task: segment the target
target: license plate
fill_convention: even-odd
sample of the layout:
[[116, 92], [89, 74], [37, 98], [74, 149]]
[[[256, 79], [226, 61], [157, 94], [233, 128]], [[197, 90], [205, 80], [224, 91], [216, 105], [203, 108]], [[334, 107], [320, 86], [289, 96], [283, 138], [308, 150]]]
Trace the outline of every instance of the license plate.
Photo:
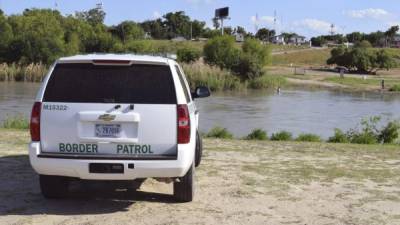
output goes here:
[[98, 137], [108, 137], [115, 138], [119, 137], [121, 129], [121, 125], [119, 124], [96, 124], [95, 127], [95, 136]]

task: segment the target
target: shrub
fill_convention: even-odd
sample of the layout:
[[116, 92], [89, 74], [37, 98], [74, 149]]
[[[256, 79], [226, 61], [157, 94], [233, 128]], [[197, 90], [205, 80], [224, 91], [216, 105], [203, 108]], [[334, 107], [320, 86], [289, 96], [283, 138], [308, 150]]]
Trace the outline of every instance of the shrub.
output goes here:
[[207, 64], [217, 66], [221, 68], [230, 69], [235, 65], [237, 65], [240, 55], [240, 50], [235, 47], [235, 41], [233, 37], [228, 35], [224, 35], [226, 36], [221, 36], [215, 37], [209, 40], [204, 47], [204, 59]]
[[288, 141], [292, 140], [292, 134], [290, 132], [284, 131], [279, 131], [281, 132], [273, 133], [270, 139], [273, 141]]
[[389, 90], [389, 91], [394, 92], [400, 92], [400, 84], [396, 84], [392, 86]]
[[317, 135], [313, 134], [301, 134], [294, 140], [304, 142], [321, 142], [321, 138]]
[[348, 143], [349, 141], [349, 140], [346, 134], [341, 130], [337, 128], [335, 128], [334, 135], [331, 137], [329, 137], [328, 142], [333, 143]]
[[350, 141], [351, 143], [360, 144], [374, 144], [378, 143], [377, 137], [374, 134], [370, 133], [360, 132], [362, 133], [355, 132], [357, 133], [351, 133], [349, 136]]
[[375, 116], [368, 119], [363, 119], [361, 122], [361, 129], [350, 129], [346, 134], [351, 143], [364, 144], [373, 144], [378, 143], [378, 139], [380, 131], [377, 127], [377, 123], [380, 121], [380, 117]]
[[239, 76], [243, 79], [253, 79], [263, 75], [263, 71], [262, 68], [271, 62], [271, 51], [269, 47], [260, 43], [260, 41], [256, 39], [252, 39], [248, 38], [250, 39], [246, 39], [242, 46], [242, 53], [240, 54], [239, 61], [233, 66], [232, 70]]
[[194, 48], [190, 48], [186, 47], [177, 50], [177, 60], [180, 62], [191, 63], [198, 60], [200, 58], [201, 54], [202, 53], [198, 50]]
[[218, 126], [213, 128], [207, 133], [206, 137], [216, 138], [227, 139], [231, 139], [233, 138], [233, 134], [229, 132], [226, 128], [218, 127]]
[[378, 139], [379, 139], [379, 142], [384, 143], [393, 143], [398, 139], [399, 135], [400, 123], [397, 121], [390, 121], [380, 132]]
[[19, 116], [10, 117], [6, 118], [3, 122], [2, 124], [2, 128], [13, 129], [28, 129], [29, 127], [29, 123], [28, 119], [21, 115], [17, 115]]
[[353, 47], [364, 48], [371, 48], [373, 47], [371, 43], [367, 40], [363, 40], [363, 41], [355, 43], [355, 46]]
[[245, 137], [246, 140], [267, 140], [268, 138], [266, 131], [265, 131], [261, 129], [254, 129], [250, 134]]

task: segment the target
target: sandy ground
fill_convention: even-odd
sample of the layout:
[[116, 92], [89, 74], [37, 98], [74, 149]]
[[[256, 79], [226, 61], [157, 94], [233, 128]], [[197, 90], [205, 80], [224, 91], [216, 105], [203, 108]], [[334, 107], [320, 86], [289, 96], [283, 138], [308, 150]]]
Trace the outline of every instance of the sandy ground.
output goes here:
[[205, 155], [201, 166], [196, 172], [197, 187], [195, 200], [190, 203], [175, 203], [171, 196], [172, 185], [155, 182], [151, 179], [147, 180], [138, 191], [126, 189], [126, 185], [73, 183], [69, 198], [62, 200], [46, 200], [40, 194], [37, 175], [31, 169], [26, 151], [27, 132], [15, 132], [0, 130], [0, 178], [0, 224], [400, 224], [400, 146], [371, 146], [313, 143], [239, 141], [205, 140]]

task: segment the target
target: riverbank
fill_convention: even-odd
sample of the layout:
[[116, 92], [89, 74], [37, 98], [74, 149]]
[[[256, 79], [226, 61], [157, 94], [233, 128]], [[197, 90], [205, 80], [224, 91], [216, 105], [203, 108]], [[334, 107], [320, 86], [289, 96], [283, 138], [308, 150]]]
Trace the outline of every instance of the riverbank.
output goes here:
[[30, 167], [26, 148], [29, 138], [28, 132], [0, 129], [0, 167], [2, 171], [0, 187], [0, 223], [9, 224], [15, 223], [22, 224], [56, 223], [71, 224], [83, 223], [94, 224], [123, 224], [134, 220], [141, 224], [214, 224], [218, 223], [231, 224], [376, 224], [400, 224], [400, 156], [398, 146], [281, 142], [204, 139], [204, 157], [201, 165], [196, 172], [197, 188], [194, 202], [186, 204], [176, 204], [170, 196], [172, 192], [171, 185], [159, 183], [149, 179], [142, 186], [138, 192], [119, 190], [110, 192], [110, 186], [102, 184], [90, 186], [75, 185], [70, 198], [63, 200], [46, 200], [40, 195], [37, 176]]
[[[359, 92], [359, 91], [393, 93], [397, 93], [397, 91], [390, 91], [391, 88], [397, 85], [400, 85], [400, 69], [393, 69], [389, 71], [380, 71], [378, 75], [358, 74], [344, 74], [344, 78], [341, 78], [339, 73], [330, 70], [324, 67], [315, 67], [305, 66], [301, 67], [279, 66], [272, 66], [266, 69], [268, 75], [284, 78], [286, 79], [289, 86], [307, 86], [313, 88], [330, 89]], [[381, 84], [384, 79], [385, 87], [383, 90]]]

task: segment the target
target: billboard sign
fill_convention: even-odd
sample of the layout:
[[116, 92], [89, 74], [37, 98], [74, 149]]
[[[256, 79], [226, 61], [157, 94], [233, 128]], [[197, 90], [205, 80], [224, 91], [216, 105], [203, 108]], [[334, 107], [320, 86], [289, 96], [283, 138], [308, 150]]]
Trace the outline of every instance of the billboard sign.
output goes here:
[[223, 7], [225, 8], [220, 8], [215, 10], [215, 17], [218, 18], [227, 18], [229, 15], [229, 7]]

